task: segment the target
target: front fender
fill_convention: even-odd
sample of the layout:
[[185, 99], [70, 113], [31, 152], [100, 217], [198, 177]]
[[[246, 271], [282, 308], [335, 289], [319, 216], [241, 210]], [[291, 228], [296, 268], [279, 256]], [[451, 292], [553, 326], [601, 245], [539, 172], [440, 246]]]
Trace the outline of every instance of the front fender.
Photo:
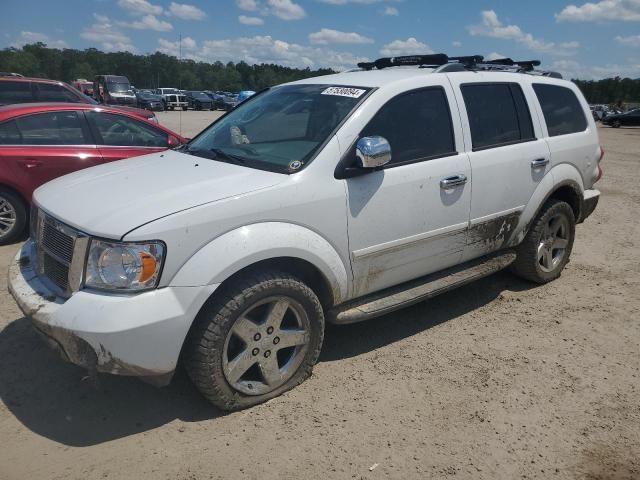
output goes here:
[[299, 225], [277, 222], [266, 222], [243, 226], [228, 232], [213, 240], [198, 251], [182, 266], [170, 283], [171, 286], [197, 286], [221, 283], [235, 273], [246, 267], [261, 261], [281, 257], [292, 257], [307, 261], [320, 270], [330, 284], [335, 301], [339, 303], [347, 298], [349, 279], [346, 268], [338, 253], [327, 240], [309, 229]]

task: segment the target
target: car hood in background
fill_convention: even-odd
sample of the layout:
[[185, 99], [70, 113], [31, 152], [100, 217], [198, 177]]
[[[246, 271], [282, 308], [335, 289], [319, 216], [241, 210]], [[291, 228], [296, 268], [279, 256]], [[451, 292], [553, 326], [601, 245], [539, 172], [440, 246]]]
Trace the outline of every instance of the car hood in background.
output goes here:
[[286, 175], [206, 159], [168, 150], [164, 152], [110, 163], [76, 172], [59, 178], [40, 187], [34, 192], [34, 200], [38, 206], [63, 222], [88, 234], [108, 238], [120, 238], [132, 230], [142, 225], [183, 210], [273, 186], [285, 179]]

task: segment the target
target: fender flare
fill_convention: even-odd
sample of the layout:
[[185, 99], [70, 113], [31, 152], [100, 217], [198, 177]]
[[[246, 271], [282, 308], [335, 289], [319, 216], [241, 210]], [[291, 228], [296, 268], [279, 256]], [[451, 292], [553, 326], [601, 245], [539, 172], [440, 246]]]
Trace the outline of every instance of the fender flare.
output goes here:
[[[569, 186], [574, 190], [580, 199], [579, 206], [579, 210], [582, 211], [582, 202], [584, 189], [582, 178], [578, 170], [574, 167], [568, 164], [562, 164], [555, 167], [547, 173], [535, 190], [528, 203], [521, 215], [513, 236], [509, 243], [509, 246], [515, 246], [521, 243], [524, 239], [529, 230], [531, 224], [551, 196], [562, 187]], [[575, 220], [578, 221], [580, 215], [578, 215]]]
[[277, 222], [265, 222], [242, 226], [217, 237], [194, 254], [178, 271], [170, 282], [170, 286], [196, 286], [218, 284], [244, 268], [261, 261], [282, 257], [292, 257], [309, 262], [321, 272], [330, 286], [336, 303], [344, 301], [348, 296], [349, 277], [347, 268], [336, 250], [328, 241], [312, 230], [296, 224]]

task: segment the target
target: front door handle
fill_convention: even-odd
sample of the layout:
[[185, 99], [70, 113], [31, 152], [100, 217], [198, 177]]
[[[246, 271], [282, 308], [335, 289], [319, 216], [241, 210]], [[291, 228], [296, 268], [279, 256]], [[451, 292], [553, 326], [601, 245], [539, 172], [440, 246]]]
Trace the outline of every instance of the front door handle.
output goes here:
[[29, 170], [38, 167], [42, 165], [42, 161], [37, 159], [32, 158], [28, 158], [19, 162], [22, 166]]
[[440, 187], [443, 189], [449, 189], [460, 185], [464, 185], [467, 181], [467, 177], [463, 173], [458, 175], [452, 176], [445, 178], [440, 181]]
[[531, 161], [531, 168], [536, 168], [545, 167], [548, 163], [549, 165], [549, 160], [546, 158], [542, 158], [538, 159]]

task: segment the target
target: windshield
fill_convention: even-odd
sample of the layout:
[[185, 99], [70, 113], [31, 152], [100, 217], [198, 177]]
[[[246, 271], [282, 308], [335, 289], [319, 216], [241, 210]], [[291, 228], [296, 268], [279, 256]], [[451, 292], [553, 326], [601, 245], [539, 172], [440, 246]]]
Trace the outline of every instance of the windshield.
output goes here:
[[125, 83], [115, 83], [109, 82], [111, 83], [107, 83], [107, 87], [110, 92], [114, 92], [123, 93], [131, 91], [131, 88], [129, 84]]
[[191, 142], [184, 151], [209, 158], [238, 163], [257, 168], [293, 173], [311, 160], [320, 147], [368, 92], [369, 88], [320, 85], [289, 85], [271, 89], [251, 99], [226, 115]]

